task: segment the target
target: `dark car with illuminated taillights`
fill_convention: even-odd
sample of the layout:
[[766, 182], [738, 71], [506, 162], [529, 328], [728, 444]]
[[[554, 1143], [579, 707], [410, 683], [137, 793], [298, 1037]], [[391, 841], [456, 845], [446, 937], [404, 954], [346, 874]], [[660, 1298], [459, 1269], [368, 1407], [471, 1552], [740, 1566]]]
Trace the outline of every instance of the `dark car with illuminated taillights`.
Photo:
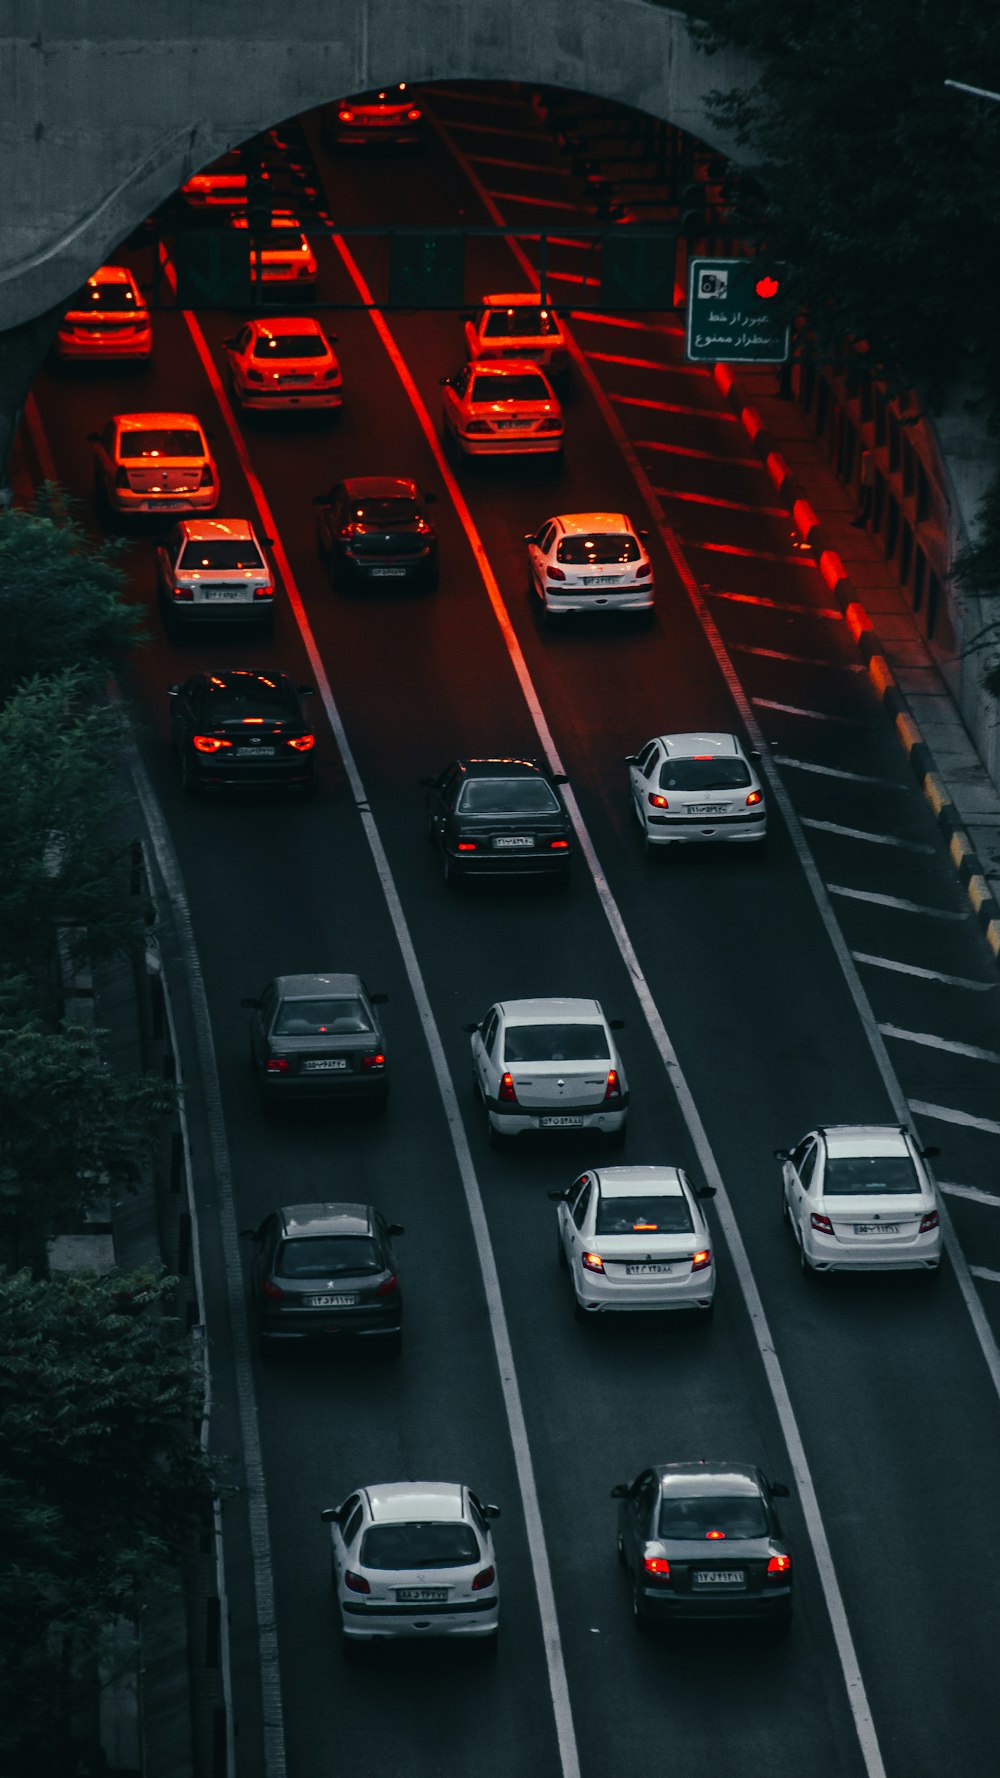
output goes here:
[[435, 777], [419, 780], [426, 793], [426, 822], [428, 837], [440, 850], [446, 884], [472, 876], [548, 876], [566, 880], [569, 872], [572, 847], [569, 817], [555, 786], [567, 781], [562, 774], [551, 774], [533, 760], [497, 757], [456, 760]]
[[167, 688], [171, 704], [171, 742], [179, 760], [182, 788], [192, 796], [204, 790], [243, 787], [292, 786], [306, 793], [315, 789], [317, 778], [314, 731], [306, 716], [303, 701], [315, 688], [298, 684], [283, 673], [235, 669], [197, 673], [185, 682]]
[[338, 589], [391, 590], [410, 587], [433, 591], [438, 581], [437, 533], [426, 512], [426, 504], [435, 496], [421, 493], [411, 480], [391, 477], [355, 477], [335, 485], [328, 494], [315, 497], [314, 503], [319, 509], [317, 520], [317, 546], [319, 555], [328, 567], [332, 584]]
[[376, 1008], [387, 1002], [384, 993], [369, 993], [359, 974], [340, 972], [285, 975], [273, 979], [256, 998], [245, 998], [240, 1004], [251, 1010], [250, 1055], [263, 1106], [294, 1100], [324, 1099], [366, 1102], [374, 1112], [385, 1109], [389, 1086], [386, 1046]]
[[324, 112], [324, 131], [331, 143], [341, 147], [399, 147], [420, 144], [424, 138], [424, 122], [422, 109], [403, 81], [383, 89], [376, 89], [349, 97], [327, 107]]
[[646, 1468], [632, 1483], [617, 1484], [610, 1492], [619, 1503], [618, 1556], [629, 1577], [634, 1620], [639, 1631], [680, 1619], [757, 1619], [784, 1626], [791, 1620], [793, 1597], [792, 1559], [773, 1503], [790, 1492], [783, 1483], [769, 1482], [757, 1467], [698, 1460]]
[[403, 1302], [392, 1241], [404, 1232], [402, 1225], [386, 1221], [374, 1207], [358, 1203], [320, 1202], [286, 1206], [269, 1213], [257, 1228], [240, 1231], [253, 1240], [250, 1289], [261, 1354], [268, 1357], [282, 1345], [353, 1338], [373, 1344], [390, 1356], [400, 1352]]

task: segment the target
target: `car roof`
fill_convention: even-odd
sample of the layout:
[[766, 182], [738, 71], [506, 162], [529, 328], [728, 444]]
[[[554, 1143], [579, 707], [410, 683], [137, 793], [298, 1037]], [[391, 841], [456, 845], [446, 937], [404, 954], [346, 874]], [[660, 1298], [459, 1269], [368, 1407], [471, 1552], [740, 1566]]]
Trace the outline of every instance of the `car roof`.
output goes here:
[[283, 316], [251, 319], [250, 324], [254, 329], [257, 336], [279, 336], [298, 335], [303, 333], [325, 338], [321, 325], [314, 317], [302, 316]]
[[671, 758], [691, 758], [707, 752], [727, 756], [737, 756], [743, 752], [737, 737], [731, 733], [719, 731], [701, 731], [659, 735], [657, 739]]
[[612, 512], [583, 513], [554, 515], [554, 522], [560, 524], [568, 535], [586, 535], [596, 531], [621, 530], [631, 533], [635, 529], [626, 515]]
[[486, 307], [513, 308], [518, 307], [530, 307], [538, 309], [543, 307], [538, 293], [522, 291], [518, 292], [494, 293], [484, 295], [481, 299], [481, 306]]
[[760, 1472], [753, 1466], [698, 1460], [693, 1462], [668, 1464], [655, 1467], [662, 1492], [709, 1495], [728, 1494], [739, 1496], [758, 1495], [760, 1491]]
[[89, 284], [115, 284], [134, 285], [134, 279], [130, 270], [126, 267], [115, 265], [102, 265], [85, 281]]
[[374, 1215], [372, 1207], [359, 1203], [320, 1202], [284, 1206], [277, 1211], [286, 1237], [309, 1237], [336, 1234], [365, 1234], [370, 1232]]
[[256, 540], [253, 528], [249, 521], [242, 519], [216, 519], [194, 518], [178, 520], [178, 527], [187, 541], [206, 541], [222, 539], [251, 539]]
[[173, 428], [193, 428], [202, 431], [201, 421], [191, 413], [168, 411], [151, 411], [145, 412], [118, 413], [113, 417], [121, 430], [136, 430], [168, 427]]
[[279, 996], [286, 999], [309, 998], [329, 994], [357, 994], [364, 991], [359, 974], [345, 972], [332, 973], [300, 973], [275, 977], [274, 985]]
[[365, 1487], [373, 1520], [377, 1522], [409, 1522], [425, 1520], [459, 1521], [465, 1518], [464, 1490], [461, 1484], [439, 1482], [406, 1481]]
[[592, 1022], [596, 1018], [603, 1021], [604, 1015], [599, 1003], [593, 998], [547, 998], [519, 999], [498, 1003], [506, 1024], [517, 1023], [531, 1023], [556, 1019], [562, 1022]]
[[470, 758], [456, 761], [455, 763], [466, 775], [478, 777], [546, 776], [545, 771], [537, 762], [519, 758], [490, 757], [486, 758]]
[[684, 1197], [684, 1191], [679, 1169], [671, 1166], [650, 1166], [646, 1167], [616, 1167], [595, 1169], [594, 1174], [602, 1197], [610, 1198], [632, 1195], [639, 1191], [645, 1196]]
[[886, 1155], [910, 1152], [906, 1134], [899, 1126], [863, 1126], [844, 1125], [822, 1127], [820, 1133], [825, 1141], [828, 1153], [844, 1156]]
[[342, 485], [349, 499], [358, 499], [401, 496], [416, 499], [420, 498], [416, 485], [411, 479], [384, 477], [362, 477], [344, 478]]

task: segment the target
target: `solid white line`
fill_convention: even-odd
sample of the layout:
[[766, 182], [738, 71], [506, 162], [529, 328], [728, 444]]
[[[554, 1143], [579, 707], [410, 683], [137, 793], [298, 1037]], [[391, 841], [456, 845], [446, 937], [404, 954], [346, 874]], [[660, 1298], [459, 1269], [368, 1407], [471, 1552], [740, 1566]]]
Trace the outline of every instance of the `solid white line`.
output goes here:
[[518, 193], [496, 192], [495, 196], [506, 202], [520, 204], [538, 208], [572, 212], [576, 214], [595, 214], [595, 207], [582, 205], [564, 200]]
[[971, 1265], [969, 1269], [972, 1274], [976, 1277], [987, 1281], [1000, 1283], [1000, 1271], [998, 1271], [975, 1265]]
[[1000, 1196], [983, 1190], [977, 1187], [972, 1187], [950, 1182], [943, 1182], [939, 1180], [937, 1184], [938, 1191], [972, 1201], [991, 1208], [1000, 1208]]
[[917, 1100], [909, 1100], [909, 1107], [914, 1114], [972, 1129], [988, 1134], [1000, 1136], [1000, 1122], [972, 1115], [953, 1108]]
[[[755, 646], [730, 642], [730, 652], [736, 652], [785, 661], [794, 664], [800, 664], [827, 669], [844, 670], [855, 673], [862, 673], [866, 671], [865, 664], [858, 662], [838, 661], [813, 657], [804, 657], [798, 654]], [[858, 775], [844, 773], [837, 775], [852, 776]]]
[[945, 984], [975, 991], [991, 991], [1000, 987], [1000, 982], [978, 981], [947, 974], [896, 960], [854, 951], [852, 955], [855, 961], [871, 966]]
[[467, 158], [473, 163], [481, 165], [499, 167], [512, 170], [524, 171], [536, 178], [540, 176], [550, 176], [566, 178], [571, 176], [570, 167], [547, 164], [527, 163], [507, 158], [482, 154], [469, 154]]
[[801, 816], [801, 823], [805, 827], [876, 844], [891, 846], [919, 854], [932, 856], [936, 854], [936, 848], [926, 843], [909, 841], [893, 835], [881, 834], [815, 818]]
[[[808, 556], [756, 549], [735, 545], [711, 542], [692, 538], [687, 538], [688, 547], [698, 550], [737, 556], [764, 562], [774, 562], [786, 567], [791, 566], [813, 570], [817, 567], [816, 561]], [[802, 549], [808, 547], [803, 544]]]
[[885, 1036], [913, 1044], [994, 1064], [1000, 1066], [1000, 1052], [971, 1045], [955, 1040], [947, 1040], [935, 1034], [918, 1032], [899, 1027], [891, 1023], [879, 1023], [879, 1030]]
[[908, 789], [906, 785], [879, 777], [824, 765], [799, 759], [784, 754], [774, 753], [772, 756], [776, 764], [796, 769], [846, 780], [898, 791]]
[[800, 707], [760, 697], [754, 696], [749, 701], [756, 707], [769, 709], [788, 714], [819, 721], [852, 724], [856, 722], [855, 718]]
[[970, 917], [971, 910], [954, 911], [934, 908], [892, 895], [862, 890], [835, 884], [826, 884], [827, 892], [842, 898], [858, 900], [894, 909], [951, 921], [964, 921]]
[[537, 129], [522, 129], [509, 126], [491, 125], [471, 121], [453, 120], [448, 123], [450, 129], [493, 136], [512, 138], [522, 140], [529, 140], [536, 143], [546, 140]]

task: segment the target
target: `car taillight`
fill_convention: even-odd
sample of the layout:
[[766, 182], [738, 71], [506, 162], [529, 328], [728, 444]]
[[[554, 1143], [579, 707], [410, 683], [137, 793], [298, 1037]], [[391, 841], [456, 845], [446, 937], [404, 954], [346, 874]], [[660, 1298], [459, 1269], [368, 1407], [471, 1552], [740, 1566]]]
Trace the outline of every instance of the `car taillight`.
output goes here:
[[266, 1060], [265, 1067], [265, 1072], [274, 1075], [283, 1075], [288, 1073], [289, 1069], [289, 1064], [287, 1059], [282, 1057], [271, 1057]]
[[644, 1556], [643, 1561], [643, 1569], [645, 1574], [661, 1581], [670, 1581], [670, 1568], [669, 1561], [665, 1558], [658, 1557]]
[[377, 1287], [376, 1296], [383, 1298], [398, 1293], [399, 1285], [397, 1276], [394, 1274], [383, 1280]]
[[939, 1226], [939, 1214], [936, 1210], [932, 1210], [924, 1215], [921, 1221], [919, 1229], [919, 1233], [929, 1232]]
[[542, 420], [539, 427], [539, 431], [560, 432], [563, 430], [563, 422], [559, 419], [549, 417]]
[[254, 598], [273, 598], [274, 591], [273, 584], [266, 583], [254, 588]]
[[126, 489], [130, 486], [127, 470], [122, 467], [117, 470], [114, 480], [114, 486], [119, 489]]
[[553, 581], [564, 582], [566, 578], [564, 571], [557, 567], [551, 566], [547, 566], [546, 571], [546, 578]]
[[474, 420], [467, 421], [465, 429], [467, 433], [488, 433], [490, 430], [489, 422], [482, 420]]
[[652, 565], [648, 562], [639, 564], [635, 571], [635, 579], [642, 579], [650, 577], [652, 573]]
[[260, 383], [266, 381], [265, 373], [252, 367], [247, 367], [245, 373], [248, 380]]
[[481, 1590], [494, 1584], [496, 1576], [494, 1567], [490, 1565], [479, 1572], [474, 1578], [471, 1584], [472, 1590]]
[[792, 1564], [790, 1555], [786, 1554], [772, 1555], [768, 1561], [767, 1574], [785, 1574], [790, 1572]]
[[415, 107], [407, 110], [407, 120], [413, 122], [419, 121], [422, 115], [421, 110]]
[[373, 1052], [362, 1056], [362, 1069], [368, 1071], [378, 1071], [384, 1069], [386, 1060], [384, 1052]]
[[603, 1273], [605, 1268], [603, 1259], [599, 1254], [591, 1252], [584, 1252], [581, 1256], [581, 1263], [584, 1269], [597, 1273]]
[[762, 794], [759, 790], [749, 792], [746, 798], [746, 806], [753, 806], [761, 803], [763, 799]]
[[338, 120], [344, 122], [352, 122], [354, 119], [354, 112], [348, 109], [341, 109], [338, 113]]
[[569, 840], [562, 838], [558, 838], [550, 841], [550, 849], [557, 850], [569, 850]]
[[305, 734], [300, 736], [286, 738], [286, 744], [294, 750], [304, 752], [312, 749], [315, 744], [315, 737], [311, 734]]
[[296, 274], [299, 278], [308, 278], [315, 275], [315, 264], [300, 265]]
[[826, 1215], [815, 1212], [811, 1214], [811, 1225], [814, 1230], [832, 1235], [833, 1229], [830, 1219]]
[[202, 469], [199, 481], [199, 487], [205, 488], [213, 486], [215, 480], [212, 466], [207, 462]]
[[651, 792], [647, 794], [647, 800], [650, 806], [657, 808], [669, 808], [668, 799], [659, 793], [653, 793]]
[[194, 594], [194, 590], [192, 586], [186, 585], [174, 584], [172, 591], [174, 600], [193, 600]]
[[233, 744], [230, 740], [196, 733], [192, 738], [194, 748], [202, 754], [213, 754], [223, 749], [231, 748]]
[[464, 853], [472, 852], [478, 849], [478, 843], [471, 841], [457, 841], [457, 851]]
[[280, 1301], [285, 1299], [285, 1292], [276, 1284], [269, 1279], [264, 1281], [261, 1287], [261, 1294], [272, 1301]]
[[711, 1265], [712, 1257], [711, 1250], [698, 1250], [692, 1256], [692, 1271], [695, 1272], [706, 1268]]
[[344, 1573], [345, 1586], [351, 1591], [362, 1594], [369, 1594], [371, 1589], [366, 1578], [349, 1570]]
[[604, 1097], [606, 1101], [620, 1099], [622, 1094], [618, 1075], [616, 1070], [610, 1069], [607, 1076], [606, 1088]]
[[498, 1102], [507, 1103], [516, 1103], [517, 1099], [512, 1076], [508, 1071], [502, 1075], [498, 1090]]

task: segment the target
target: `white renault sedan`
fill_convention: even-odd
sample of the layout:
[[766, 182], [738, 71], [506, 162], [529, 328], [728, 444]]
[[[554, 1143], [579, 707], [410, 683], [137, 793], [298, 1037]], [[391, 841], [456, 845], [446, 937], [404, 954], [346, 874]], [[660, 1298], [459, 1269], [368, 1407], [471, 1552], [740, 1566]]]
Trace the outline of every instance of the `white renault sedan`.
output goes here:
[[497, 1505], [483, 1505], [468, 1487], [454, 1483], [408, 1481], [365, 1486], [348, 1496], [339, 1507], [323, 1509], [320, 1516], [331, 1525], [331, 1576], [341, 1615], [344, 1650], [363, 1642], [399, 1638], [463, 1637], [480, 1639], [495, 1647], [499, 1624], [499, 1587], [490, 1521], [500, 1515]]
[[720, 842], [762, 845], [766, 837], [767, 813], [762, 784], [749, 755], [734, 734], [721, 732], [689, 732], [656, 736], [635, 754], [627, 756], [632, 811], [641, 830], [647, 855], [672, 844]]
[[793, 1149], [774, 1150], [782, 1165], [782, 1210], [797, 1243], [804, 1273], [902, 1269], [938, 1271], [942, 1241], [935, 1187], [923, 1162], [938, 1152], [935, 1148], [921, 1149], [908, 1131], [902, 1126], [842, 1126], [824, 1126], [807, 1134]]
[[711, 1313], [715, 1290], [715, 1272], [710, 1234], [698, 1200], [715, 1196], [712, 1186], [693, 1188], [682, 1170], [673, 1166], [604, 1167], [583, 1173], [568, 1189], [548, 1193], [558, 1204], [558, 1256], [560, 1265], [569, 1271], [578, 1318], [607, 1311], [690, 1310]]
[[493, 1005], [480, 1023], [464, 1027], [471, 1035], [473, 1081], [485, 1111], [488, 1141], [494, 1147], [504, 1138], [535, 1131], [592, 1130], [623, 1140], [628, 1110], [628, 1086], [612, 1032], [622, 1028], [622, 1020], [608, 1020], [597, 1000], [581, 998], [515, 999]]
[[637, 531], [624, 513], [595, 512], [557, 515], [545, 521], [536, 533], [524, 535], [528, 550], [531, 587], [547, 619], [589, 613], [608, 614], [621, 611], [651, 615], [654, 603], [653, 569], [645, 545], [648, 531]]

